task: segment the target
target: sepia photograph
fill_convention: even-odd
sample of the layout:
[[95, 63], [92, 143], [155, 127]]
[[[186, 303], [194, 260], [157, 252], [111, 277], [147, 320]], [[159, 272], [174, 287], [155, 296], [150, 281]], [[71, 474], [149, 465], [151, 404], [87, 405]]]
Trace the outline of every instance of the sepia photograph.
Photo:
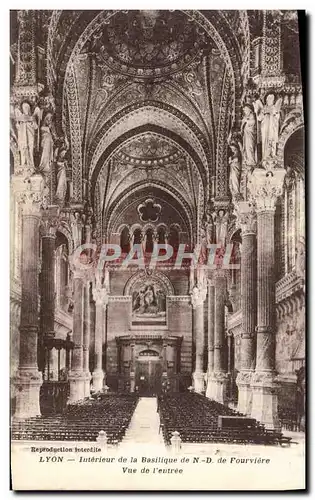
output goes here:
[[15, 491], [276, 491], [305, 490], [306, 376], [306, 284], [305, 131], [304, 127], [306, 22], [304, 10], [38, 10], [10, 10], [10, 423], [11, 489]]

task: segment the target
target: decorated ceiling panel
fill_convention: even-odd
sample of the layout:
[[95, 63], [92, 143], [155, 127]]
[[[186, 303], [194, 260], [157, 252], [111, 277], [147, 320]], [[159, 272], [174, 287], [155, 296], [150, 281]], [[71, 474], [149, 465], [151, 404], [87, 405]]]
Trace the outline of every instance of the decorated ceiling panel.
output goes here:
[[[108, 206], [118, 196], [121, 191], [125, 190], [140, 180], [160, 180], [168, 184], [172, 185], [174, 189], [185, 194], [187, 201], [193, 209], [195, 203], [194, 192], [196, 188], [192, 179], [196, 177], [200, 183], [201, 179], [196, 165], [193, 174], [187, 154], [168, 138], [152, 132], [148, 132], [127, 140], [114, 155], [110, 161], [103, 166], [100, 176], [101, 189], [104, 194], [104, 207]], [[105, 184], [107, 185], [106, 196], [105, 195]]]
[[[99, 218], [102, 211], [107, 217], [126, 190], [142, 186], [153, 186], [173, 195], [191, 217], [191, 224], [199, 228], [209, 196], [217, 203], [228, 203], [231, 196], [229, 181], [231, 165], [229, 138], [242, 134], [244, 123], [243, 111], [244, 103], [253, 103], [256, 94], [264, 96], [269, 85], [287, 84], [283, 101], [283, 112], [290, 106], [292, 122], [289, 114], [280, 129], [282, 150], [289, 132], [300, 121], [301, 94], [296, 85], [299, 78], [299, 57], [290, 58], [290, 45], [298, 40], [297, 12], [291, 11], [130, 10], [73, 11], [21, 11], [12, 21], [11, 58], [14, 62], [19, 57], [14, 85], [24, 85], [28, 77], [34, 102], [31, 111], [44, 108], [52, 113], [51, 139], [55, 146], [61, 141], [66, 149], [64, 162], [69, 190], [62, 200], [67, 204], [87, 205]], [[43, 29], [34, 42], [32, 51], [18, 51], [17, 36], [21, 45], [34, 35], [26, 29], [34, 22]], [[18, 36], [15, 25], [19, 24], [21, 31]], [[33, 88], [36, 76], [39, 88]], [[282, 133], [285, 122], [288, 132]], [[39, 124], [39, 137], [43, 133]]]
[[92, 39], [87, 42], [90, 50], [99, 52], [104, 62], [113, 70], [131, 77], [146, 78], [162, 77], [181, 70], [190, 65], [192, 61], [200, 55], [200, 51], [206, 46], [206, 36], [204, 30], [194, 23], [190, 22], [188, 17], [182, 12], [147, 10], [140, 11], [118, 11], [115, 16], [111, 17], [108, 22], [93, 33]]

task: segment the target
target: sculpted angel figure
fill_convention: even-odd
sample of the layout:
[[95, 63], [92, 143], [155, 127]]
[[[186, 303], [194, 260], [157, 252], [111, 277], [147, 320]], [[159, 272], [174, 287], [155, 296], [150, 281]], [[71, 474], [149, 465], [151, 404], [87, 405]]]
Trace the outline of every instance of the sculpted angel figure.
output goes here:
[[79, 212], [74, 212], [76, 213], [70, 215], [70, 221], [73, 239], [75, 248], [82, 244], [82, 225], [81, 221], [80, 214]]
[[41, 142], [41, 157], [39, 167], [39, 171], [46, 177], [50, 175], [54, 156], [53, 150], [54, 146], [54, 134], [52, 128], [52, 113], [48, 112], [44, 118], [42, 124], [40, 128]]
[[206, 211], [205, 218], [203, 226], [204, 226], [205, 233], [204, 237], [205, 236], [206, 245], [208, 246], [212, 244], [213, 242], [213, 233], [214, 225], [213, 218], [210, 212], [211, 211]]
[[225, 247], [228, 229], [228, 219], [229, 217], [227, 212], [223, 209], [219, 209], [216, 217], [214, 223], [216, 227], [216, 243], [221, 245], [221, 247]]
[[67, 181], [66, 172], [67, 162], [66, 157], [69, 147], [67, 141], [60, 147], [56, 149], [55, 153], [56, 171], [56, 177], [57, 185], [56, 192], [55, 196], [57, 201], [61, 203], [64, 203], [66, 197], [67, 187]]
[[243, 108], [243, 117], [242, 121], [241, 128], [243, 139], [243, 148], [242, 146], [243, 154], [243, 162], [247, 165], [255, 166], [257, 162], [257, 122], [255, 114], [253, 109], [251, 105], [245, 104]]
[[260, 99], [256, 100], [254, 104], [255, 110], [260, 127], [262, 146], [262, 159], [264, 160], [268, 158], [276, 156], [276, 151], [279, 138], [280, 111], [282, 103], [282, 98], [279, 98], [275, 103], [275, 95], [271, 93], [266, 96], [266, 104], [264, 105]]
[[240, 196], [240, 185], [242, 165], [241, 164], [241, 151], [239, 145], [235, 142], [231, 142], [230, 146], [231, 154], [228, 159], [230, 171], [229, 180], [229, 186], [232, 197], [234, 200]]
[[27, 166], [34, 170], [34, 157], [35, 135], [38, 130], [41, 114], [40, 109], [36, 106], [34, 111], [32, 114], [30, 104], [26, 101], [22, 103], [21, 108], [17, 107], [15, 109], [15, 117], [17, 132], [17, 140], [20, 157], [20, 163], [22, 167]]

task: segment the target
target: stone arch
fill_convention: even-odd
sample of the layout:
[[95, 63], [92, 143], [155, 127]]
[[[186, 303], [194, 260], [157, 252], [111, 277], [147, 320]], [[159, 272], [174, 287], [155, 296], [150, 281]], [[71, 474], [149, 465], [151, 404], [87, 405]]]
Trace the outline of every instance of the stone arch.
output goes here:
[[122, 223], [117, 229], [117, 233], [121, 234], [124, 229], [127, 228], [128, 228], [129, 231], [131, 229], [129, 225], [125, 223]]
[[138, 229], [141, 231], [142, 231], [142, 227], [140, 223], [137, 223], [133, 224], [130, 228], [130, 232], [133, 233], [134, 233], [135, 230]]
[[153, 223], [149, 222], [148, 222], [144, 224], [142, 228], [143, 233], [146, 233], [148, 229], [152, 229], [150, 230], [155, 231], [156, 227]]
[[[237, 116], [239, 115], [240, 103], [242, 92], [241, 65], [242, 63], [237, 40], [234, 33], [222, 12], [218, 11], [196, 11], [182, 10], [188, 17], [205, 31], [210, 38], [214, 41], [227, 65], [231, 74], [232, 84], [233, 113]], [[76, 11], [69, 29], [64, 39], [58, 58], [58, 65], [55, 70], [58, 74], [58, 81], [56, 87], [56, 103], [58, 100], [58, 106], [61, 104], [62, 94], [65, 93], [65, 88], [71, 66], [73, 62], [93, 33], [109, 20], [118, 11]], [[71, 18], [71, 14], [63, 11], [59, 16], [55, 15], [51, 23], [57, 33], [58, 23], [63, 16], [67, 16]], [[50, 39], [53, 35], [53, 31], [51, 28], [48, 38], [48, 44], [51, 48], [54, 42]], [[79, 35], [74, 33], [76, 23], [79, 27]], [[49, 50], [51, 61], [51, 67], [53, 67], [52, 50]]]
[[[233, 88], [236, 89], [241, 86], [240, 61], [240, 56], [235, 35], [221, 11], [211, 11], [183, 10], [181, 11], [205, 31], [210, 38], [214, 41], [233, 76]], [[88, 15], [80, 22], [81, 32], [78, 38], [76, 37], [66, 52], [61, 65], [62, 70], [65, 76], [63, 81], [67, 81], [68, 68], [73, 62], [93, 33], [119, 11], [115, 10], [110, 11], [87, 11]], [[207, 16], [211, 15], [211, 21]]]
[[167, 225], [164, 223], [161, 223], [157, 224], [156, 228], [157, 232], [159, 229], [162, 229], [167, 230], [168, 229]]
[[284, 167], [284, 152], [286, 143], [293, 134], [300, 129], [304, 127], [304, 121], [302, 112], [299, 109], [296, 114], [291, 114], [292, 118], [287, 120], [287, 123], [284, 123], [279, 139], [277, 151], [277, 155], [280, 166]]
[[[152, 189], [156, 188], [164, 192], [172, 197], [184, 212], [186, 220], [185, 219], [191, 238], [193, 234], [193, 228], [195, 227], [194, 220], [194, 216], [191, 210], [191, 208], [186, 201], [183, 196], [170, 186], [160, 181], [154, 180], [149, 180], [151, 181], [139, 182], [123, 191], [115, 200], [113, 208], [109, 207], [107, 211], [107, 217], [103, 217], [103, 235], [107, 238], [115, 224], [115, 214], [119, 214], [129, 197], [141, 189], [147, 188]], [[139, 223], [140, 228], [142, 227]]]
[[132, 275], [128, 280], [125, 285], [123, 294], [128, 296], [132, 295], [132, 291], [138, 283], [140, 281], [146, 280], [146, 282], [150, 282], [155, 283], [161, 286], [162, 284], [162, 287], [166, 293], [167, 296], [174, 295], [174, 288], [170, 280], [165, 274], [160, 271], [156, 270], [151, 270], [153, 271], [147, 270], [145, 271], [141, 270]]
[[[155, 107], [132, 106], [127, 115], [122, 114], [119, 123], [116, 119], [112, 121], [116, 128], [106, 132], [102, 129], [95, 139], [94, 144], [99, 144], [93, 154], [93, 160], [90, 155], [91, 168], [89, 175], [91, 182], [92, 191], [99, 173], [106, 160], [125, 142], [129, 139], [146, 132], [154, 132], [170, 140], [175, 143], [177, 147], [190, 156], [197, 167], [204, 184], [207, 185], [209, 181], [209, 168], [206, 168], [209, 150], [205, 149], [200, 143], [200, 138], [199, 140], [187, 125], [183, 130], [184, 124], [177, 118], [174, 119], [172, 128], [165, 128], [165, 114]], [[150, 123], [148, 123], [148, 111], [150, 111]], [[178, 128], [183, 127], [179, 135]], [[122, 133], [122, 124], [125, 130]]]
[[69, 251], [69, 255], [71, 255], [73, 253], [74, 249], [74, 245], [71, 231], [67, 223], [63, 221], [60, 221], [62, 222], [58, 225], [57, 230], [65, 236], [68, 242]]

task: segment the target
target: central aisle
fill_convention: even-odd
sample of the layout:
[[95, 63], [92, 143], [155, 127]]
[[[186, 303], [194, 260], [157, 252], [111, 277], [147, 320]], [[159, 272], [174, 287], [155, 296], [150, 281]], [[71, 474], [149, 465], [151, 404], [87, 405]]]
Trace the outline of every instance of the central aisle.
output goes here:
[[129, 428], [127, 430], [121, 446], [138, 445], [164, 446], [162, 434], [159, 434], [159, 428], [160, 422], [159, 415], [157, 411], [157, 399], [154, 397], [141, 397], [137, 405], [131, 420]]

